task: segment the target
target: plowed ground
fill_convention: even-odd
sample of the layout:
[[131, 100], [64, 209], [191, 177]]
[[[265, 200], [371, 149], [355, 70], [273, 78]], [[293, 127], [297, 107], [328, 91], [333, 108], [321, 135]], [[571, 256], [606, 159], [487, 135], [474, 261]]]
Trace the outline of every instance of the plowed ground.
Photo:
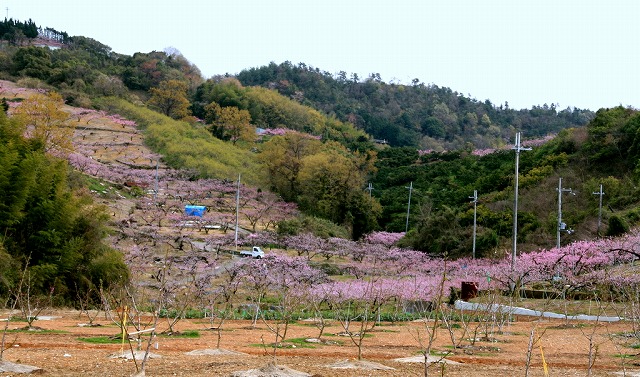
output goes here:
[[[433, 349], [439, 355], [450, 352], [446, 359], [457, 364], [432, 364], [426, 372], [432, 376], [524, 376], [531, 330], [539, 340], [533, 348], [528, 376], [544, 376], [542, 352], [551, 376], [608, 376], [626, 370], [628, 377], [640, 370], [638, 352], [631, 346], [638, 340], [630, 336], [632, 324], [624, 322], [611, 324], [597, 323], [572, 323], [568, 325], [562, 321], [519, 318], [498, 331], [489, 339], [480, 339], [472, 345], [469, 339], [461, 340], [461, 348], [453, 349], [447, 328], [439, 328]], [[136, 374], [136, 361], [109, 357], [122, 352], [129, 353], [129, 343], [95, 344], [79, 339], [103, 336], [115, 336], [120, 333], [120, 328], [100, 314], [94, 322], [101, 326], [94, 327], [78, 326], [88, 319], [76, 311], [55, 311], [48, 320], [40, 320], [33, 322], [41, 331], [14, 331], [25, 326], [25, 322], [10, 322], [4, 360], [43, 368], [39, 375], [50, 376], [127, 376]], [[425, 338], [425, 323], [381, 323], [364, 339], [363, 358], [395, 369], [389, 370], [355, 369], [337, 369], [329, 366], [339, 361], [354, 360], [357, 356], [357, 349], [348, 338], [335, 335], [344, 330], [335, 322], [326, 329], [322, 338], [326, 344], [303, 343], [294, 339], [318, 337], [318, 329], [310, 322], [300, 321], [290, 326], [287, 338], [295, 340], [276, 351], [276, 363], [315, 376], [425, 376], [424, 364], [399, 362], [394, 359], [419, 355], [420, 349], [419, 337]], [[178, 322], [177, 331], [197, 331], [200, 337], [158, 336], [152, 343], [151, 351], [161, 357], [148, 360], [146, 376], [228, 376], [235, 372], [263, 367], [274, 360], [270, 345], [274, 337], [265, 324], [259, 322], [253, 328], [250, 321], [231, 321], [224, 324], [221, 339], [221, 348], [244, 353], [239, 355], [216, 355], [194, 356], [186, 353], [196, 350], [215, 349], [217, 336], [207, 320], [185, 320]], [[589, 372], [589, 355], [590, 345], [594, 361]], [[161, 320], [159, 330], [168, 328]], [[0, 318], [7, 318], [7, 312], [0, 314]], [[1, 376], [12, 376], [10, 372]]]

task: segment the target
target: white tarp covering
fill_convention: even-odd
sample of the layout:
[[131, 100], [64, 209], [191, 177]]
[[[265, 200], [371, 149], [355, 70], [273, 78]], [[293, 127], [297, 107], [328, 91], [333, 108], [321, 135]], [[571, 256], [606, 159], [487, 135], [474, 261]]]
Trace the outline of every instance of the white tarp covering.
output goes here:
[[457, 300], [455, 303], [455, 309], [474, 311], [489, 311], [506, 314], [549, 318], [560, 319], [608, 322], [616, 322], [622, 319], [619, 317], [600, 316], [584, 315], [568, 315], [551, 312], [545, 312], [518, 307], [496, 304], [491, 304], [473, 303]]

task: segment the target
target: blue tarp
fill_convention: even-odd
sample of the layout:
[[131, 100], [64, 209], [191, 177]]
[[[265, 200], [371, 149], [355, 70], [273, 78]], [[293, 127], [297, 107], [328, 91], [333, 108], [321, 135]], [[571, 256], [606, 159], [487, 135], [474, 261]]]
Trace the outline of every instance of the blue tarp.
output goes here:
[[206, 210], [206, 206], [194, 205], [185, 205], [185, 214], [189, 216], [195, 216], [202, 217], [204, 214]]

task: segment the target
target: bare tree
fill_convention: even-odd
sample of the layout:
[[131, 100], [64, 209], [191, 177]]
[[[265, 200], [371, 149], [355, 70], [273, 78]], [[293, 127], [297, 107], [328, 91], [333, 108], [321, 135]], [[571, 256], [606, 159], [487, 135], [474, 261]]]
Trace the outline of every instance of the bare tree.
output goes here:
[[[446, 262], [445, 262], [442, 274], [433, 288], [434, 294], [429, 304], [426, 304], [421, 307], [423, 329], [422, 333], [417, 327], [411, 335], [419, 343], [424, 360], [424, 376], [428, 377], [429, 373], [429, 368], [432, 363], [430, 358], [440, 325], [442, 320], [447, 314], [443, 309], [444, 301], [445, 283], [447, 278], [446, 267]], [[417, 288], [421, 291], [425, 291], [424, 287]], [[448, 318], [444, 323], [450, 323]], [[450, 328], [448, 333], [452, 334]]]

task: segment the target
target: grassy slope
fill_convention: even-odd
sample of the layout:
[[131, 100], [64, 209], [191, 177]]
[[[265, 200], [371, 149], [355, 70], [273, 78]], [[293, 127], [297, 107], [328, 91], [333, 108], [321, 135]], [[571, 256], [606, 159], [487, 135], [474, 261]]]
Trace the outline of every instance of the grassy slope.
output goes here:
[[129, 119], [135, 120], [144, 130], [145, 142], [153, 151], [163, 155], [163, 160], [168, 166], [178, 169], [184, 169], [198, 172], [203, 177], [234, 180], [241, 174], [243, 182], [252, 185], [260, 186], [266, 182], [258, 161], [253, 153], [217, 139], [202, 127], [182, 121], [177, 121], [145, 108], [134, 105], [121, 99], [110, 98], [99, 101], [100, 106], [122, 115]]

